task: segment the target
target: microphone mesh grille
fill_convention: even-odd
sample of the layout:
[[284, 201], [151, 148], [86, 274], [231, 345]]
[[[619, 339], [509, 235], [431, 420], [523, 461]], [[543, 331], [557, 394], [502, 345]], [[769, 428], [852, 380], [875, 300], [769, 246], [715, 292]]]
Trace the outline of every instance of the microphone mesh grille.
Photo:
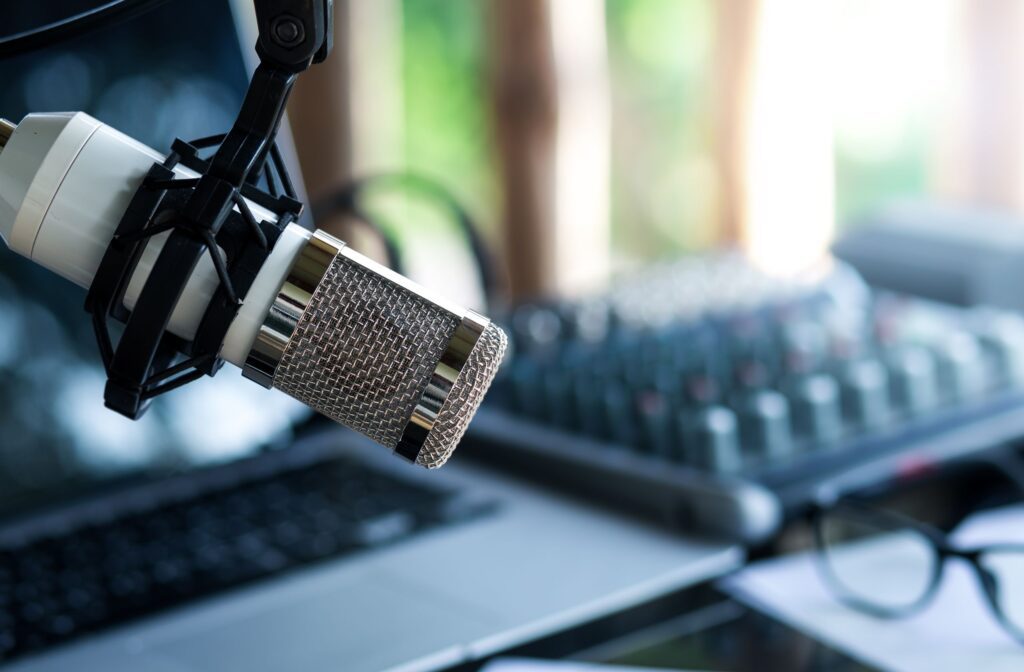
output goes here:
[[317, 287], [290, 340], [275, 373], [273, 386], [334, 420], [392, 449], [397, 445], [408, 420], [460, 320], [452, 313], [348, 258], [338, 254]]
[[430, 468], [440, 467], [448, 459], [466, 431], [468, 425], [489, 387], [503, 358], [507, 345], [507, 337], [501, 329], [490, 323], [481, 335], [469, 356], [438, 415], [437, 419], [427, 439], [416, 460], [417, 464]]

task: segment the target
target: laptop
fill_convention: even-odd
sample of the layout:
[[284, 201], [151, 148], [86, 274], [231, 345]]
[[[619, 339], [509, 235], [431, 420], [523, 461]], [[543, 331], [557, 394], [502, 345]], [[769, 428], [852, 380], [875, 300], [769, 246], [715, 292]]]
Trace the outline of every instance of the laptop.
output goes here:
[[[226, 371], [160, 398], [141, 421], [132, 422], [102, 408], [103, 376], [83, 302], [84, 292], [3, 249], [0, 259], [0, 662], [6, 671], [82, 670], [180, 672], [192, 670], [437, 670], [482, 658], [647, 601], [731, 570], [742, 560], [739, 548], [689, 539], [609, 512], [602, 512], [468, 463], [459, 454], [440, 472], [417, 471], [356, 434], [314, 417], [302, 405]], [[249, 3], [223, 0], [177, 0], [144, 17], [55, 49], [0, 63], [0, 112], [15, 120], [28, 111], [83, 110], [157, 148], [227, 129], [244, 93], [254, 38]], [[55, 19], [66, 3], [23, 3], [25, 13], [13, 12], [13, 30]]]

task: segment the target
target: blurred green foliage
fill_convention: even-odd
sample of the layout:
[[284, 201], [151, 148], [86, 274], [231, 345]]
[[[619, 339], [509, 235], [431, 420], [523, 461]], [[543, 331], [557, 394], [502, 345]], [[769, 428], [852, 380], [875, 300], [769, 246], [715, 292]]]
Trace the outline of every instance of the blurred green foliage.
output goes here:
[[[612, 245], [619, 257], [645, 259], [702, 249], [716, 243], [718, 185], [714, 162], [714, 0], [605, 0], [613, 110]], [[404, 151], [407, 169], [434, 178], [451, 191], [475, 215], [485, 232], [493, 238], [500, 215], [500, 197], [490, 119], [487, 77], [488, 3], [475, 0], [401, 0]], [[881, 157], [866, 157], [840, 127], [836, 133], [836, 216], [841, 225], [896, 198], [927, 192], [927, 134], [913, 128]], [[444, 213], [414, 198], [392, 194], [379, 206], [387, 223], [403, 232], [410, 227], [455, 231]]]
[[[399, 0], [401, 23], [399, 37], [402, 97], [402, 164], [392, 169], [426, 178], [452, 194], [472, 216], [484, 234], [494, 239], [499, 218], [495, 167], [492, 149], [486, 74], [486, 3], [469, 0]], [[451, 213], [442, 202], [420, 190], [406, 188], [399, 180], [367, 190], [362, 205], [389, 234], [402, 254], [406, 270], [427, 284], [443, 287], [463, 285], [469, 265], [461, 236]], [[427, 278], [417, 274], [416, 268], [436, 263], [438, 257], [444, 258], [451, 278]]]
[[473, 0], [403, 0], [402, 67], [404, 94], [405, 158], [410, 169], [437, 179], [459, 198], [480, 221], [483, 228], [494, 231], [497, 218], [497, 198], [486, 80], [486, 3]]
[[[712, 0], [607, 0], [608, 44], [613, 94], [613, 245], [617, 252], [630, 257], [650, 257], [686, 248], [701, 247], [713, 237], [714, 174], [710, 167], [712, 120], [709, 98]], [[487, 93], [487, 3], [470, 0], [403, 0], [402, 50], [406, 162], [412, 170], [436, 177], [467, 205], [487, 232], [494, 232], [499, 215], [499, 197]]]
[[612, 197], [613, 250], [621, 257], [648, 258], [674, 254], [684, 250], [704, 247], [714, 239], [716, 179], [712, 163], [713, 119], [712, 63], [714, 6], [712, 0], [607, 0], [607, 31], [613, 105], [613, 154]]

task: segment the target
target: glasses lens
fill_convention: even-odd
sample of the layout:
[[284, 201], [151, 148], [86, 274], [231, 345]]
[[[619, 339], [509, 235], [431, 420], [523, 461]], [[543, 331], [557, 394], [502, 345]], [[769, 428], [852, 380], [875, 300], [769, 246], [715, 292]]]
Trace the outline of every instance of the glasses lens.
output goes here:
[[820, 524], [820, 530], [824, 567], [836, 591], [856, 605], [887, 613], [895, 613], [910, 607], [925, 597], [931, 586], [939, 559], [930, 541], [918, 531], [879, 513], [841, 506], [823, 515]]
[[998, 606], [1003, 616], [1019, 637], [1024, 638], [1024, 550], [1005, 551], [993, 550], [985, 553], [980, 560], [981, 564], [995, 580]]

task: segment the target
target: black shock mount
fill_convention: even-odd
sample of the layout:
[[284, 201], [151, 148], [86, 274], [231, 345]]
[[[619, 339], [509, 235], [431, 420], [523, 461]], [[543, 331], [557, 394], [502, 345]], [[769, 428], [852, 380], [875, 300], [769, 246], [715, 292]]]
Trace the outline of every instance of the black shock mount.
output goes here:
[[[90, 313], [107, 376], [104, 398], [106, 406], [134, 420], [142, 415], [154, 397], [219, 370], [223, 362], [219, 354], [224, 338], [241, 304], [283, 229], [303, 212], [275, 141], [291, 89], [298, 74], [327, 57], [333, 42], [333, 0], [254, 0], [260, 33], [256, 48], [260, 63], [251, 80], [238, 117], [228, 133], [187, 143], [176, 139], [166, 160], [153, 165], [128, 206], [104, 255], [87, 296], [84, 308]], [[193, 336], [185, 339], [168, 332], [168, 325], [186, 285], [203, 255], [209, 255], [220, 282]], [[124, 296], [142, 255], [153, 235], [168, 235], [130, 312], [124, 304]], [[275, 215], [270, 220], [257, 217], [248, 203], [257, 204]], [[112, 336], [111, 319], [124, 325], [116, 344]], [[201, 158], [200, 151], [217, 147], [210, 158]]]

